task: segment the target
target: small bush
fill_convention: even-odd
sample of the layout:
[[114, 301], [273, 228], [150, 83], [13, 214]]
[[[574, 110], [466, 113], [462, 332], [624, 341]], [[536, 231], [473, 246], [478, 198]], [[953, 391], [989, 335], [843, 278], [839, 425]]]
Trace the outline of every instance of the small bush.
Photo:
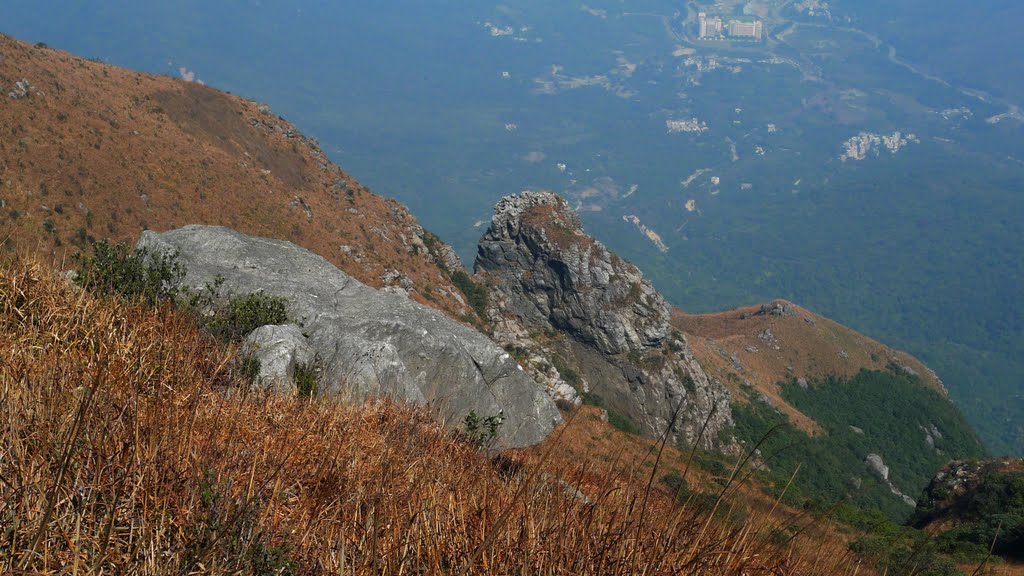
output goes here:
[[580, 375], [573, 369], [559, 356], [553, 356], [552, 361], [554, 366], [564, 381], [574, 388], [578, 390], [581, 383]]
[[585, 405], [589, 405], [604, 408], [608, 415], [608, 423], [620, 431], [630, 434], [639, 435], [640, 431], [639, 427], [628, 417], [606, 406], [604, 399], [598, 394], [591, 392], [582, 392], [581, 397]]
[[465, 271], [457, 270], [451, 274], [451, 279], [453, 283], [466, 297], [470, 305], [481, 320], [486, 319], [486, 308], [488, 297], [488, 292], [486, 287], [473, 281]]
[[702, 449], [697, 449], [694, 453], [693, 463], [700, 468], [718, 477], [727, 476], [730, 472], [730, 466], [727, 465], [724, 460], [725, 457], [717, 453], [709, 452]]
[[895, 576], [925, 574], [937, 576], [959, 576], [963, 574], [953, 561], [938, 553], [936, 542], [923, 532], [908, 529], [895, 536], [881, 536], [869, 535], [854, 541], [849, 546], [850, 550], [874, 560], [876, 569], [881, 572]]
[[685, 501], [690, 494], [690, 490], [688, 482], [677, 471], [673, 471], [661, 478], [661, 481], [671, 492], [675, 499]]
[[159, 301], [173, 298], [177, 292], [176, 286], [185, 273], [175, 254], [151, 253], [146, 250], [132, 250], [123, 243], [111, 245], [104, 239], [93, 244], [93, 256], [77, 253], [73, 258], [79, 264], [74, 282], [94, 293], [104, 296], [119, 296], [130, 300], [141, 299], [151, 307]]
[[581, 397], [585, 405], [601, 407], [605, 406], [603, 397], [596, 393], [590, 392], [582, 392]]
[[477, 415], [475, 411], [471, 410], [464, 419], [463, 424], [464, 432], [470, 442], [479, 449], [485, 449], [490, 447], [496, 439], [500, 428], [505, 418], [501, 413], [483, 418]]
[[240, 340], [261, 326], [282, 324], [287, 321], [286, 305], [287, 301], [284, 297], [267, 295], [262, 293], [255, 293], [244, 296], [233, 297], [223, 309], [217, 311], [207, 324], [209, 330], [215, 335], [225, 340]]
[[608, 415], [608, 422], [615, 428], [621, 431], [629, 434], [638, 435], [640, 434], [640, 429], [630, 418], [617, 412], [610, 408], [606, 408]]
[[300, 364], [296, 366], [294, 374], [294, 381], [301, 397], [312, 397], [317, 395], [319, 391], [319, 387], [317, 370], [314, 365]]

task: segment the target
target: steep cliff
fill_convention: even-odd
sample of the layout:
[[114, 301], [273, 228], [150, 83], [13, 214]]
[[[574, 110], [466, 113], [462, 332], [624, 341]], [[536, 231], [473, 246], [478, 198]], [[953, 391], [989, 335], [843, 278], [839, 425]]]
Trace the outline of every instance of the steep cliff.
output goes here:
[[706, 447], [724, 445], [719, 435], [731, 427], [730, 395], [722, 385], [709, 379], [695, 359], [685, 336], [671, 328], [671, 307], [634, 266], [618, 257], [583, 231], [578, 217], [563, 199], [549, 192], [527, 192], [502, 199], [479, 246], [474, 270], [490, 287], [489, 319], [493, 327], [493, 338], [516, 353], [536, 377], [547, 384], [554, 397], [578, 403], [581, 395], [606, 406], [644, 433], [657, 437], [667, 432], [673, 441], [697, 442]]

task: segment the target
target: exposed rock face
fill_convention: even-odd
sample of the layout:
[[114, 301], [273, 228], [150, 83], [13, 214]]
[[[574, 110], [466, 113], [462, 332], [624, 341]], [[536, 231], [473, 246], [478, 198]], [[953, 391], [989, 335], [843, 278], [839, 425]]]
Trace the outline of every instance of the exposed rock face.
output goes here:
[[982, 550], [988, 550], [991, 545], [994, 554], [1018, 560], [1024, 559], [1024, 459], [1002, 459], [990, 460], [953, 461], [936, 474], [924, 492], [909, 523], [941, 538], [952, 535], [952, 540], [975, 545]]
[[480, 242], [474, 269], [502, 276], [508, 297], [509, 311], [537, 327], [545, 326], [569, 333], [577, 340], [595, 347], [605, 354], [618, 354], [634, 350], [644, 350], [662, 343], [669, 334], [670, 307], [636, 267], [620, 259], [583, 232], [578, 217], [561, 198], [551, 192], [526, 192], [500, 200], [497, 206], [490, 227]]
[[872, 472], [877, 475], [882, 482], [886, 484], [892, 494], [898, 497], [908, 506], [913, 507], [917, 504], [915, 500], [905, 494], [896, 486], [891, 481], [889, 477], [890, 473], [890, 469], [878, 454], [871, 453], [866, 456], [864, 462], [865, 466]]
[[266, 388], [290, 395], [297, 393], [294, 377], [296, 368], [303, 365], [310, 366], [315, 362], [316, 356], [299, 326], [290, 325], [268, 325], [257, 328], [246, 338], [245, 345], [246, 351], [259, 361], [260, 369], [256, 380], [258, 384]]
[[491, 224], [480, 243], [474, 269], [491, 285], [489, 314], [495, 340], [509, 348], [525, 351], [527, 369], [540, 374], [551, 393], [564, 399], [573, 391], [598, 397], [608, 406], [633, 421], [642, 432], [657, 437], [668, 430], [673, 441], [699, 442], [705, 447], [717, 447], [719, 432], [732, 426], [729, 392], [720, 384], [710, 380], [695, 360], [684, 335], [670, 328], [671, 307], [634, 266], [613, 254], [583, 231], [578, 217], [561, 197], [548, 192], [526, 192], [502, 199], [497, 206]]
[[872, 453], [867, 455], [864, 462], [866, 467], [873, 472], [878, 475], [881, 480], [885, 481], [889, 481], [889, 474], [890, 470], [888, 466], [884, 464], [882, 457], [876, 454]]
[[9, 97], [16, 100], [30, 96], [32, 88], [33, 88], [30, 82], [26, 79], [21, 79], [15, 83], [12, 89], [8, 93]]
[[540, 442], [562, 418], [542, 387], [529, 378], [512, 358], [483, 335], [405, 297], [369, 288], [314, 254], [288, 242], [252, 237], [221, 227], [189, 226], [165, 233], [144, 232], [138, 246], [154, 251], [174, 251], [187, 271], [184, 284], [199, 290], [218, 274], [224, 278], [222, 289], [226, 296], [262, 292], [287, 298], [289, 317], [302, 329], [277, 327], [258, 330], [250, 340], [284, 349], [283, 353], [271, 352], [287, 370], [305, 344], [318, 357], [322, 392], [359, 400], [381, 394], [432, 407], [443, 421], [458, 424], [471, 409], [482, 417], [502, 414], [505, 423], [499, 428], [499, 447], [522, 447]]
[[741, 315], [741, 319], [745, 319], [758, 316], [788, 316], [793, 314], [791, 304], [783, 300], [776, 300], [770, 303], [762, 304], [759, 310], [755, 312], [746, 312]]

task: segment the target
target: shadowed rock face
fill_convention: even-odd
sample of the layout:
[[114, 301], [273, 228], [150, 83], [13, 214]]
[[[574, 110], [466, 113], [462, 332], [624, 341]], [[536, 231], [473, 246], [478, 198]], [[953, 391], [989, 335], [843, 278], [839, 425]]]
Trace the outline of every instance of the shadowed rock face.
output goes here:
[[563, 199], [549, 192], [528, 192], [504, 198], [497, 206], [490, 227], [481, 239], [474, 269], [491, 285], [489, 311], [493, 339], [507, 347], [525, 352], [525, 366], [559, 399], [579, 402], [578, 392], [599, 396], [607, 407], [627, 416], [645, 435], [658, 436], [668, 431], [672, 440], [700, 443], [703, 447], [722, 447], [718, 435], [732, 426], [729, 392], [722, 385], [709, 379], [695, 359], [684, 334], [670, 329], [671, 307], [634, 266], [618, 257], [582, 230], [580, 220]]
[[[291, 343], [290, 348], [310, 348], [319, 360], [321, 393], [334, 394], [358, 401], [379, 394], [411, 402], [431, 405], [445, 422], [459, 424], [470, 410], [482, 417], [500, 414], [505, 418], [498, 437], [499, 447], [522, 447], [541, 442], [562, 418], [543, 388], [526, 375], [512, 358], [483, 335], [401, 295], [375, 290], [346, 275], [321, 257], [287, 242], [251, 237], [223, 227], [191, 226], [163, 233], [144, 232], [138, 246], [151, 250], [176, 252], [187, 273], [182, 283], [199, 290], [215, 277], [222, 275], [224, 296], [261, 292], [287, 298], [289, 319], [302, 328], [288, 330], [290, 342], [301, 336], [306, 342]], [[274, 381], [273, 374], [260, 376]]]
[[480, 241], [475, 267], [477, 272], [486, 272], [503, 277], [503, 287], [510, 295], [510, 312], [539, 327], [544, 324], [567, 333], [580, 342], [591, 345], [607, 355], [648, 349], [662, 343], [669, 334], [670, 306], [635, 266], [617, 257], [600, 243], [583, 233], [577, 216], [559, 196], [544, 192], [526, 192], [502, 199], [496, 207], [490, 228]]

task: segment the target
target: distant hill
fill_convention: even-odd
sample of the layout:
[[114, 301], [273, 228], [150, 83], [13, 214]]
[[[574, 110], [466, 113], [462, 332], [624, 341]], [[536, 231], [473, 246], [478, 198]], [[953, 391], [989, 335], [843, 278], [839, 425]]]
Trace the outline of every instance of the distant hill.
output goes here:
[[0, 123], [5, 129], [0, 148], [0, 237], [11, 250], [15, 245], [42, 254], [60, 264], [96, 238], [134, 243], [145, 228], [160, 231], [192, 223], [225, 225], [247, 233], [290, 240], [321, 255], [364, 283], [377, 287], [391, 285], [411, 293], [411, 297], [463, 318], [473, 314], [444, 269], [460, 267], [454, 254], [420, 226], [404, 205], [373, 194], [328, 160], [320, 146], [263, 105], [195, 83], [126, 70], [0, 35]]
[[861, 370], [884, 370], [892, 364], [908, 374], [920, 377], [921, 382], [945, 395], [945, 388], [934, 372], [914, 357], [885, 345], [788, 301], [778, 300], [769, 303], [716, 313], [689, 314], [677, 309], [672, 323], [684, 332], [698, 337], [692, 342], [695, 355], [708, 372], [731, 384], [735, 391], [744, 382], [778, 403], [795, 422], [807, 431], [815, 431], [815, 425], [781, 398], [780, 383], [795, 380], [813, 381], [831, 377], [852, 378]]

